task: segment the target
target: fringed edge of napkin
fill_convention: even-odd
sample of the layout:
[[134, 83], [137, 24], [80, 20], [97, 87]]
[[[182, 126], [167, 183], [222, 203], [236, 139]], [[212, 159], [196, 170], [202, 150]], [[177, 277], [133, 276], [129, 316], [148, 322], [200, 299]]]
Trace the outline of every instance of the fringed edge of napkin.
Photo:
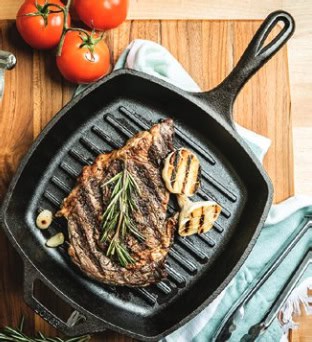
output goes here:
[[302, 282], [299, 286], [294, 289], [282, 307], [280, 311], [280, 322], [282, 326], [283, 333], [282, 337], [280, 341], [283, 342], [289, 341], [288, 340], [289, 331], [293, 329], [298, 329], [299, 324], [294, 321], [293, 318], [294, 315], [299, 315], [302, 313], [301, 306], [302, 304], [304, 310], [308, 315], [312, 315], [312, 295], [309, 294], [309, 290], [312, 290], [312, 277], [309, 277]]

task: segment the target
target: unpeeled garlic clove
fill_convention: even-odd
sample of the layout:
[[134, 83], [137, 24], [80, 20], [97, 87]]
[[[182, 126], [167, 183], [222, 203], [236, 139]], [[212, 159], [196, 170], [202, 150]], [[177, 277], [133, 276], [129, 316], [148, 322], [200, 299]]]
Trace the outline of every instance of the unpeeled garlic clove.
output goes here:
[[48, 229], [51, 224], [53, 219], [53, 215], [52, 212], [46, 209], [42, 211], [41, 211], [37, 217], [36, 220], [36, 226], [40, 229]]
[[53, 236], [49, 239], [47, 240], [46, 245], [47, 246], [53, 248], [55, 248], [63, 244], [65, 240], [64, 234], [62, 233], [57, 233], [57, 234]]
[[189, 196], [193, 196], [196, 192], [200, 184], [200, 176], [201, 170], [199, 161], [196, 155], [190, 151], [184, 148], [182, 148], [172, 152], [167, 156], [165, 160], [164, 165], [162, 172], [162, 176], [165, 183], [166, 187], [171, 193], [184, 195]]

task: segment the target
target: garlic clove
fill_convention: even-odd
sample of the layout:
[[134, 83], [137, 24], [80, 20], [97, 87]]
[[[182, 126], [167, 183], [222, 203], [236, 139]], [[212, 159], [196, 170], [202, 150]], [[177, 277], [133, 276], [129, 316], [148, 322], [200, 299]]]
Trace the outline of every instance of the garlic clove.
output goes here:
[[46, 245], [47, 246], [53, 248], [55, 248], [63, 244], [65, 240], [64, 234], [62, 233], [57, 233], [57, 234], [53, 236], [49, 239], [47, 240]]
[[172, 152], [167, 156], [165, 160], [164, 165], [162, 172], [162, 176], [165, 183], [166, 187], [171, 193], [178, 194], [183, 194], [187, 196], [191, 196], [195, 194], [200, 184], [200, 176], [201, 172], [199, 160], [195, 154], [184, 148], [182, 148]]
[[52, 212], [46, 209], [42, 211], [41, 211], [37, 217], [36, 220], [36, 226], [40, 229], [48, 229], [51, 224], [53, 219], [53, 215]]
[[182, 209], [179, 216], [179, 236], [187, 236], [195, 234], [200, 234], [204, 233], [208, 231], [212, 228], [213, 224], [217, 219], [221, 211], [221, 207], [214, 201], [195, 202], [188, 201]]

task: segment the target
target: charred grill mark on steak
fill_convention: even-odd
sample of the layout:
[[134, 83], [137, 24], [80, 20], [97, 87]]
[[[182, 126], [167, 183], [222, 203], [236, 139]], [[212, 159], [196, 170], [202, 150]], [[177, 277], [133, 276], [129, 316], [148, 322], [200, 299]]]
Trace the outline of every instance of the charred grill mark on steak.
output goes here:
[[[73, 235], [73, 241], [74, 241], [71, 245], [72, 251], [74, 251], [77, 257], [76, 264], [84, 270], [90, 272], [94, 273], [98, 273], [98, 276], [103, 276], [103, 273], [101, 269], [100, 264], [95, 257], [90, 251], [90, 248], [86, 234], [82, 227], [84, 226], [79, 222], [79, 219], [73, 220], [69, 223], [70, 227], [68, 228], [75, 232]], [[92, 264], [91, 269], [89, 268]]]
[[95, 224], [94, 220], [92, 220], [90, 211], [87, 206], [85, 206], [81, 203], [77, 203], [78, 217], [75, 217], [75, 221], [77, 225], [77, 229], [79, 229], [84, 239], [85, 243], [84, 243], [86, 254], [93, 263], [98, 271], [103, 274], [101, 260], [102, 256], [104, 256], [103, 252], [98, 247], [96, 243], [94, 231], [92, 228]]
[[[138, 286], [146, 286], [161, 280], [166, 275], [164, 263], [170, 246], [173, 240], [173, 233], [177, 218], [166, 219], [166, 214], [169, 196], [161, 177], [161, 169], [162, 161], [173, 149], [172, 143], [174, 130], [172, 120], [168, 119], [159, 124], [154, 125], [149, 131], [140, 132], [128, 141], [121, 149], [99, 155], [91, 166], [85, 166], [76, 186], [65, 200], [58, 215], [63, 216], [68, 220], [69, 240], [70, 246], [68, 251], [74, 263], [88, 276], [104, 283], [117, 285]], [[137, 228], [145, 238], [144, 242], [138, 240], [129, 233], [124, 242], [136, 263], [123, 268], [118, 262], [106, 256], [107, 245], [100, 242], [102, 227], [101, 217], [109, 202], [112, 188], [103, 184], [121, 171], [125, 159], [127, 159], [127, 169], [138, 183], [140, 190], [140, 195], [135, 195], [134, 199], [137, 205], [138, 209], [133, 212], [133, 219]]]
[[165, 186], [161, 187], [159, 187], [160, 181], [162, 181], [163, 180], [159, 178], [158, 169], [152, 170], [148, 168], [146, 164], [144, 164], [137, 167], [136, 165], [136, 170], [137, 176], [140, 180], [146, 191], [150, 193], [153, 197], [153, 198], [157, 200], [158, 204], [163, 205], [164, 197], [165, 195], [166, 197], [166, 190]]

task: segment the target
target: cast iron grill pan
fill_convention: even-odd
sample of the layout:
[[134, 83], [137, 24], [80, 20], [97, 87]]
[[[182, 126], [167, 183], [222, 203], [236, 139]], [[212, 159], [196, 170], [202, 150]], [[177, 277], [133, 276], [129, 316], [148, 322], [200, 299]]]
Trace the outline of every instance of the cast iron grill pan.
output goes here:
[[[235, 131], [231, 117], [233, 103], [240, 89], [253, 74], [288, 40], [294, 29], [294, 21], [288, 13], [274, 12], [265, 20], [232, 73], [218, 87], [207, 93], [191, 94], [150, 76], [130, 70], [121, 70], [113, 73], [72, 100], [49, 124], [36, 141], [22, 163], [11, 184], [2, 207], [1, 218], [5, 230], [25, 262], [24, 286], [25, 300], [37, 312], [54, 326], [70, 336], [101, 331], [107, 328], [147, 341], [157, 340], [185, 323], [215, 298], [233, 277], [252, 248], [272, 201], [272, 186], [262, 167]], [[175, 125], [175, 148], [186, 147], [196, 153], [202, 165], [202, 186], [193, 200], [214, 200], [222, 206], [221, 215], [211, 231], [205, 234], [184, 238], [176, 235], [166, 263], [169, 278], [159, 283], [145, 288], [115, 287], [101, 284], [86, 277], [73, 264], [67, 255], [66, 246], [58, 249], [48, 249], [45, 245], [46, 239], [60, 231], [68, 234], [65, 220], [56, 219], [47, 231], [36, 229], [35, 220], [39, 210], [44, 208], [56, 212], [73, 187], [84, 165], [92, 164], [97, 155], [121, 147], [136, 132], [149, 129], [151, 125], [167, 117], [173, 118]], [[76, 310], [85, 316], [86, 320], [74, 327], [69, 326], [43, 305], [33, 294], [33, 283], [38, 278]], [[279, 20], [285, 24], [278, 36], [264, 48], [263, 41]], [[173, 199], [169, 204], [168, 215], [173, 214], [179, 208]]]

